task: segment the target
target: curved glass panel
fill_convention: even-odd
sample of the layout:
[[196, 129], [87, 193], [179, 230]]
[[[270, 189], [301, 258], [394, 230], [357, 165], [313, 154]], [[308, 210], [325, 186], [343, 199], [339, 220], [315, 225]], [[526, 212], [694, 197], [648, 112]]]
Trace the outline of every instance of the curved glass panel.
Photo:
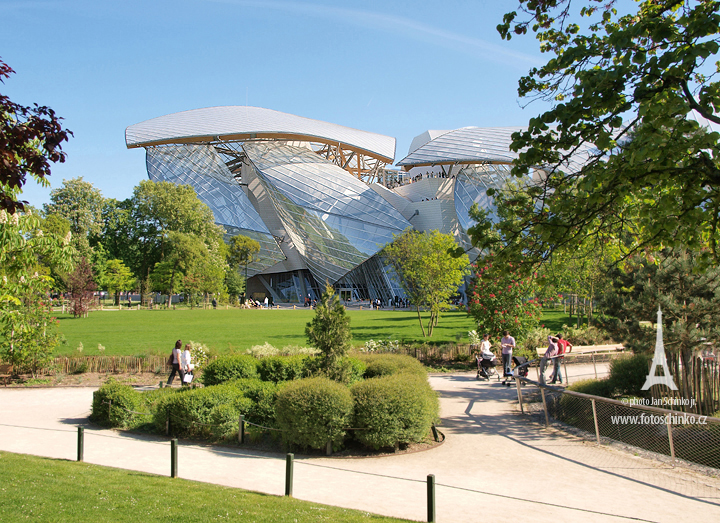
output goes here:
[[146, 160], [149, 177], [154, 181], [167, 181], [179, 184], [188, 184], [194, 187], [199, 198], [210, 207], [218, 224], [271, 234], [243, 191], [213, 147], [205, 145], [172, 145], [147, 148]]
[[317, 281], [334, 283], [345, 274], [364, 262], [410, 224], [371, 189], [358, 180], [354, 179], [339, 167], [326, 161], [306, 149], [291, 146], [266, 143], [246, 143], [243, 148], [256, 171], [258, 179], [268, 193], [285, 230]]
[[470, 165], [461, 169], [457, 176], [454, 194], [455, 207], [458, 219], [462, 228], [466, 231], [476, 223], [471, 220], [468, 213], [474, 203], [478, 203], [479, 207], [488, 211], [491, 219], [496, 222], [497, 217], [495, 210], [493, 198], [489, 197], [486, 192], [488, 188], [501, 188], [510, 177], [511, 166], [505, 165], [493, 164], [489, 165]]

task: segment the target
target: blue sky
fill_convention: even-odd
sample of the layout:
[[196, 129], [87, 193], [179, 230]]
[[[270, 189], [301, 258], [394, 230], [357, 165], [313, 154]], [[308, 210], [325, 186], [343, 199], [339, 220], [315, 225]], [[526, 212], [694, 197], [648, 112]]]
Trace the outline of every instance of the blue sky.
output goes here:
[[[81, 176], [99, 188], [106, 197], [126, 199], [135, 185], [146, 177], [144, 149], [125, 149], [124, 132], [129, 125], [173, 112], [222, 105], [247, 105], [263, 107], [396, 137], [396, 162], [405, 156], [412, 138], [428, 129], [452, 129], [465, 126], [522, 126], [544, 108], [536, 103], [523, 110], [517, 97], [517, 80], [531, 68], [545, 62], [532, 35], [503, 42], [495, 30], [504, 13], [517, 7], [515, 0], [374, 1], [304, 2], [223, 0], [127, 1], [119, 2], [72, 0], [64, 1], [0, 0], [0, 57], [17, 72], [0, 87], [15, 103], [49, 105], [75, 135], [65, 147], [67, 163], [53, 167], [52, 187], [60, 187], [62, 180]], [[22, 196], [37, 207], [48, 201], [49, 191], [29, 181]]]

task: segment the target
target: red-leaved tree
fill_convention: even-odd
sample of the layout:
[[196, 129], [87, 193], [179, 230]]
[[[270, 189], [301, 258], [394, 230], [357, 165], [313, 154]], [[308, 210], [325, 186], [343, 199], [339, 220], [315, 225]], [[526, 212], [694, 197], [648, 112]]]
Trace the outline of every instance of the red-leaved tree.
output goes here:
[[94, 292], [97, 287], [94, 281], [94, 276], [91, 265], [84, 256], [76, 266], [74, 271], [67, 277], [67, 289], [70, 295], [70, 307], [75, 318], [87, 316], [94, 299]]
[[[13, 214], [18, 210], [22, 211], [27, 203], [18, 199], [28, 173], [44, 186], [50, 185], [46, 178], [50, 173], [50, 163], [65, 161], [65, 154], [61, 149], [61, 145], [73, 133], [61, 127], [60, 120], [50, 108], [43, 106], [26, 107], [13, 102], [6, 96], [0, 93], [0, 209], [4, 209]], [[0, 82], [15, 72], [0, 59]]]
[[468, 291], [468, 314], [474, 318], [477, 324], [479, 333], [483, 334], [487, 333], [494, 337], [501, 336], [503, 331], [507, 330], [516, 338], [522, 338], [531, 330], [537, 326], [542, 315], [540, 302], [536, 299], [537, 287], [534, 274], [528, 276], [510, 263], [501, 270], [493, 266], [493, 256], [489, 255], [473, 264], [473, 274]]

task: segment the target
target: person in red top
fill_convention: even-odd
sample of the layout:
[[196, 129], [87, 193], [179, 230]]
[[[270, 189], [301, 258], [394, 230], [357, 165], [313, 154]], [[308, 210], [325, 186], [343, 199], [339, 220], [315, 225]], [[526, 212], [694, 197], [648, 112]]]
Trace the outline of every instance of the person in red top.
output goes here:
[[[554, 383], [559, 380], [562, 384], [562, 379], [560, 367], [561, 361], [564, 354], [572, 351], [573, 345], [568, 341], [563, 338], [561, 333], [556, 335], [558, 339], [557, 344], [558, 349], [556, 357], [553, 358], [553, 371], [550, 383]], [[567, 375], [566, 377], [566, 384], [567, 382]]]

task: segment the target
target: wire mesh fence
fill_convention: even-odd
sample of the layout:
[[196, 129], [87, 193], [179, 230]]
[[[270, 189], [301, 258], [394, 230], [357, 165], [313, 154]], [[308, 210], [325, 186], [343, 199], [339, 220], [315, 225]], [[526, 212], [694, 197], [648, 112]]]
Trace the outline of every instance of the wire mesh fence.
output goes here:
[[621, 401], [550, 387], [531, 380], [524, 381], [535, 386], [529, 389], [517, 388], [523, 412], [544, 416], [545, 422], [563, 428], [571, 427], [585, 433], [586, 437], [595, 439], [598, 444], [615, 441], [653, 453], [720, 470], [720, 419], [692, 413], [649, 406], [641, 399]]

